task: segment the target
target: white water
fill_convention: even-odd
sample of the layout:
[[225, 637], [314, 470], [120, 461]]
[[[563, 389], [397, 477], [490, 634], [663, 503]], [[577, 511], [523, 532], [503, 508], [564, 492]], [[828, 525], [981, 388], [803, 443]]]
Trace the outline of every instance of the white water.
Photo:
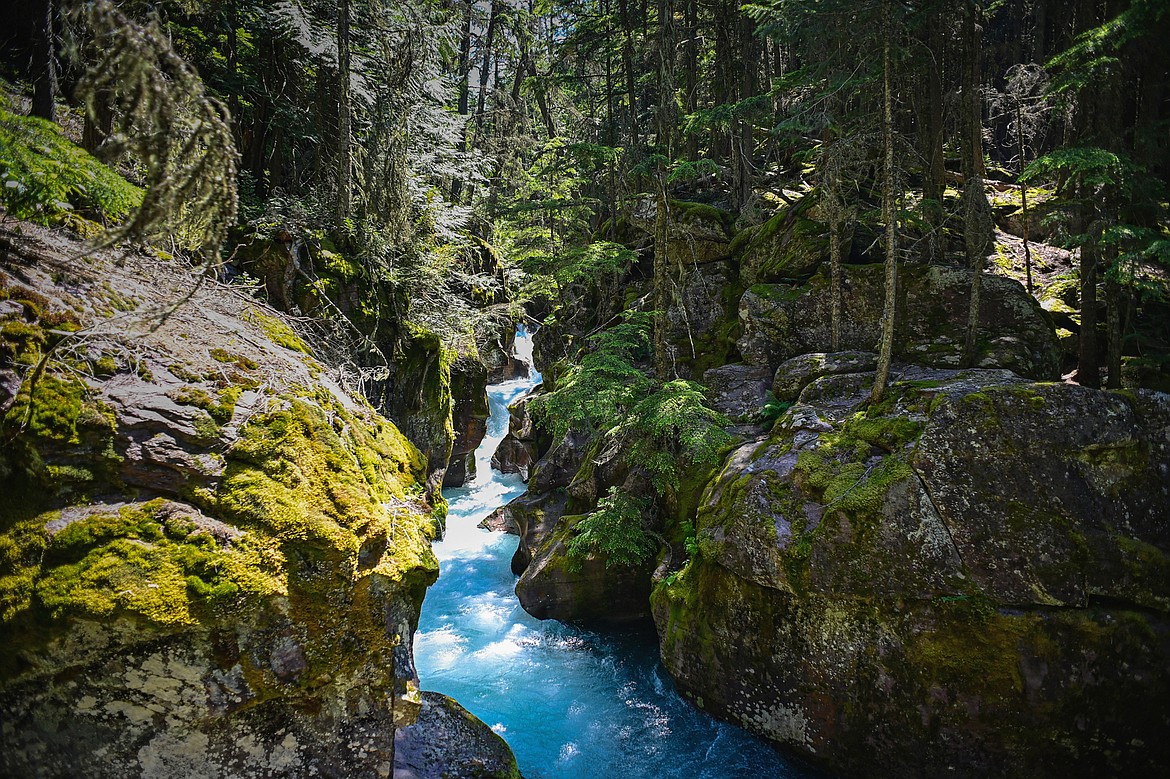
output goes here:
[[[491, 413], [486, 437], [476, 453], [477, 478], [467, 486], [443, 491], [449, 502], [446, 539], [434, 545], [442, 575], [426, 596], [413, 650], [423, 688], [449, 694], [504, 737], [514, 750], [525, 779], [731, 779], [808, 776], [766, 745], [737, 728], [714, 720], [682, 700], [659, 661], [654, 636], [648, 633], [594, 633], [552, 621], [540, 622], [523, 611], [515, 596], [510, 560], [518, 542], [514, 536], [480, 530], [476, 525], [493, 510], [526, 491], [518, 475], [504, 475], [490, 468], [490, 458], [508, 430], [508, 405], [540, 381], [534, 369], [531, 377], [488, 387]], [[516, 354], [531, 365], [531, 339], [521, 330], [516, 340]]]

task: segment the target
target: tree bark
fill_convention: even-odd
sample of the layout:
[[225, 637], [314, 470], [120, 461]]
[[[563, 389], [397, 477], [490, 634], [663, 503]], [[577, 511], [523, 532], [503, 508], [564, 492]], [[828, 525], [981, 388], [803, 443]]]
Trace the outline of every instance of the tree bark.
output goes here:
[[1122, 388], [1121, 376], [1122, 354], [1122, 337], [1121, 308], [1123, 304], [1121, 286], [1117, 279], [1108, 276], [1105, 283], [1105, 289], [1107, 312], [1107, 387], [1111, 389], [1118, 389]]
[[1081, 320], [1079, 338], [1079, 361], [1076, 378], [1083, 387], [1100, 388], [1099, 360], [1097, 342], [1097, 271], [1100, 240], [1104, 229], [1104, 223], [1098, 220], [1089, 227], [1089, 238], [1080, 250], [1080, 312]]
[[965, 367], [972, 367], [978, 360], [977, 350], [978, 330], [982, 291], [982, 271], [991, 243], [990, 236], [993, 231], [983, 179], [982, 130], [982, 111], [979, 89], [981, 82], [981, 31], [978, 18], [979, 8], [973, 4], [968, 6], [964, 21], [966, 48], [966, 63], [963, 88], [966, 185], [963, 196], [965, 209], [964, 227], [967, 262], [972, 274], [966, 332], [961, 364]]
[[55, 19], [56, 11], [53, 0], [44, 0], [38, 19], [36, 38], [34, 44], [36, 69], [33, 80], [34, 92], [31, 107], [31, 115], [55, 122], [55, 103], [57, 91], [57, 69], [55, 36]]
[[884, 150], [884, 164], [882, 212], [886, 227], [884, 302], [880, 345], [876, 376], [870, 398], [872, 403], [879, 403], [884, 395], [892, 361], [895, 323], [897, 287], [897, 246], [894, 171], [893, 116], [891, 33], [889, 0], [882, 0], [883, 56], [883, 110], [882, 131]]
[[337, 38], [339, 59], [339, 122], [338, 157], [339, 168], [337, 209], [338, 225], [344, 225], [351, 215], [352, 201], [352, 130], [350, 73], [351, 69], [350, 32], [350, 0], [338, 0]]

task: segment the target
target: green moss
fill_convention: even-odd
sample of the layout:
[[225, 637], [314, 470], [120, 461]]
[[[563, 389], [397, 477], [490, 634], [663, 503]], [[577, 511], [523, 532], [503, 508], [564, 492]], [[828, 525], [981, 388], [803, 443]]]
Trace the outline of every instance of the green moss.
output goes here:
[[749, 288], [752, 293], [764, 299], [774, 301], [783, 302], [795, 300], [802, 296], [805, 292], [804, 288], [796, 285], [780, 284], [755, 284]]
[[232, 365], [242, 370], [255, 370], [258, 366], [255, 361], [241, 355], [231, 353], [221, 348], [214, 348], [210, 350], [210, 355], [215, 361], [226, 364]]
[[670, 207], [673, 217], [684, 224], [692, 224], [705, 221], [720, 225], [725, 232], [730, 235], [734, 217], [730, 212], [712, 205], [687, 201], [670, 200]]
[[313, 354], [307, 344], [293, 331], [291, 327], [276, 317], [263, 313], [256, 309], [250, 309], [244, 313], [242, 318], [259, 326], [273, 343], [288, 349], [308, 355]]
[[237, 539], [224, 545], [193, 523], [166, 522], [159, 514], [168, 505], [160, 499], [146, 503], [123, 506], [117, 513], [95, 514], [72, 523], [52, 537], [45, 552], [44, 574], [35, 587], [38, 600], [55, 619], [70, 615], [98, 619], [119, 612], [133, 613], [154, 625], [165, 627], [194, 623], [200, 609], [212, 608], [219, 599], [239, 597], [264, 597], [284, 591], [282, 559], [273, 540]]
[[920, 675], [941, 687], [975, 692], [988, 699], [1010, 699], [1021, 694], [1024, 687], [1019, 668], [1020, 645], [1042, 618], [1034, 615], [1011, 616], [1000, 614], [984, 599], [977, 597], [936, 604], [939, 621], [933, 628], [920, 633], [907, 642], [907, 659]]
[[[178, 403], [192, 406], [206, 411], [216, 425], [222, 425], [230, 422], [234, 414], [235, 407], [242, 392], [242, 388], [233, 385], [220, 392], [214, 400], [209, 393], [201, 388], [189, 385], [185, 385], [179, 389], [167, 394]], [[217, 427], [209, 432], [213, 436], [219, 431]], [[196, 426], [198, 430], [200, 425], [197, 420]]]
[[118, 364], [113, 355], [103, 353], [94, 363], [94, 371], [96, 376], [111, 376], [117, 373], [118, 369]]

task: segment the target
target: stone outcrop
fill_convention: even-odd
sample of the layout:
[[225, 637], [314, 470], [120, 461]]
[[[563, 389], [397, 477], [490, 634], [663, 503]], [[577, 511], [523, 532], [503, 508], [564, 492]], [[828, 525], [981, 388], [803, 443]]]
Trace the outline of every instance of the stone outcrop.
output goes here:
[[873, 409], [864, 404], [873, 374], [837, 374], [813, 379], [771, 434], [739, 446], [708, 486], [696, 520], [695, 555], [652, 594], [664, 662], [683, 691], [699, 705], [844, 775], [1156, 775], [1170, 763], [1170, 679], [1170, 478], [1170, 396], [1142, 391], [1121, 394], [1059, 384], [1034, 384], [1001, 370], [944, 371], [901, 366], [886, 402]]
[[416, 721], [421, 705], [411, 646], [423, 594], [438, 572], [428, 541], [438, 529], [425, 491], [426, 459], [400, 432], [312, 356], [312, 349], [276, 311], [235, 290], [197, 280], [177, 262], [142, 254], [100, 254], [80, 260], [80, 246], [57, 234], [24, 224], [22, 235], [2, 235], [7, 258], [0, 267], [0, 298], [21, 302], [0, 320], [0, 370], [23, 378], [0, 423], [0, 775], [113, 777], [278, 776], [388, 777], [395, 731]]
[[395, 779], [451, 779], [458, 777], [481, 779], [521, 779], [515, 758], [503, 739], [451, 698], [434, 692], [422, 692], [420, 712], [415, 724], [399, 729], [395, 741]]
[[509, 423], [508, 432], [498, 446], [491, 459], [491, 467], [504, 473], [518, 473], [524, 481], [528, 481], [530, 470], [548, 449], [551, 444], [551, 437], [537, 426], [528, 412], [528, 403], [540, 390], [540, 384], [534, 389], [509, 405]]
[[[787, 359], [811, 352], [827, 352], [830, 348], [830, 304], [828, 271], [824, 268], [803, 285], [759, 284], [749, 289], [740, 300], [739, 316], [744, 330], [738, 344], [745, 363], [776, 368]], [[945, 368], [958, 367], [965, 338], [971, 275], [969, 271], [935, 266], [904, 266], [899, 269], [899, 288], [894, 355], [909, 363]], [[1018, 282], [984, 273], [976, 366], [988, 368], [1005, 368], [1032, 379], [1049, 380], [1059, 378], [1061, 352], [1051, 321]], [[841, 350], [872, 350], [878, 342], [884, 297], [881, 265], [845, 266], [840, 346]]]
[[741, 278], [745, 285], [803, 278], [812, 274], [829, 256], [828, 230], [826, 226], [809, 218], [806, 213], [808, 201], [802, 199], [798, 205], [785, 208], [760, 225], [743, 230], [737, 235], [732, 248], [739, 258]]
[[486, 389], [488, 378], [488, 368], [475, 356], [464, 356], [455, 360], [450, 369], [450, 392], [453, 402], [451, 416], [453, 435], [452, 449], [443, 480], [443, 487], [459, 487], [475, 477], [475, 451], [485, 436], [490, 412]]

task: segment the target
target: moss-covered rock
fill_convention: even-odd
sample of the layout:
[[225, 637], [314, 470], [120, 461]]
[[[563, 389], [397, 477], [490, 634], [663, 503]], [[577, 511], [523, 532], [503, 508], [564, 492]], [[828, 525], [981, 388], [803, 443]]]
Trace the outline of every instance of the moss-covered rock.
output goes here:
[[[733, 217], [730, 212], [709, 204], [685, 201], [671, 200], [669, 204], [668, 232], [667, 239], [668, 263], [686, 267], [724, 260], [729, 256]], [[647, 198], [637, 204], [629, 220], [630, 225], [652, 236], [656, 228], [657, 205], [655, 200]]]
[[[738, 310], [744, 333], [737, 343], [746, 363], [776, 368], [786, 359], [812, 352], [827, 352], [831, 346], [829, 277], [824, 267], [804, 285], [757, 284], [744, 293]], [[971, 276], [969, 271], [932, 266], [904, 266], [899, 269], [899, 289], [896, 318], [895, 355], [908, 362], [935, 367], [958, 367], [966, 334]], [[984, 274], [975, 365], [987, 368], [1006, 368], [1028, 378], [1051, 380], [1060, 376], [1061, 352], [1050, 318], [1016, 281]], [[845, 266], [840, 345], [841, 350], [872, 350], [878, 344], [884, 299], [883, 267], [879, 265]]]
[[[2, 297], [35, 300], [35, 312], [20, 308], [21, 328], [8, 327], [0, 341], [0, 369], [21, 379], [0, 423], [0, 752], [0, 775], [72, 776], [82, 764], [88, 776], [300, 775], [384, 777], [389, 769], [394, 729], [413, 723], [421, 705], [410, 646], [423, 595], [439, 570], [428, 545], [434, 526], [425, 484], [427, 460], [395, 426], [331, 379], [287, 321], [272, 310], [211, 284], [199, 287], [182, 267], [133, 255], [79, 257], [78, 247], [61, 236], [26, 225], [7, 262], [20, 262], [19, 281], [9, 266], [0, 267]], [[125, 312], [125, 330], [104, 329], [49, 352], [63, 337], [62, 322], [92, 323], [114, 306]], [[152, 330], [144, 313], [194, 287], [194, 297]]]
[[732, 246], [732, 251], [739, 259], [741, 279], [745, 286], [807, 277], [813, 273], [829, 257], [828, 227], [809, 218], [802, 200], [799, 205], [783, 209], [762, 224], [745, 230], [738, 234]]
[[1164, 519], [1170, 512], [1170, 399], [1155, 393], [1118, 394], [1059, 384], [1032, 384], [1003, 371], [943, 371], [902, 367], [887, 399], [877, 408], [866, 405], [872, 374], [825, 375], [808, 386], [766, 439], [745, 443], [728, 457], [699, 504], [689, 562], [655, 588], [652, 599], [664, 661], [684, 691], [699, 705], [845, 774], [956, 775], [1156, 775], [1170, 765], [1164, 734], [1170, 719], [1170, 540]]

